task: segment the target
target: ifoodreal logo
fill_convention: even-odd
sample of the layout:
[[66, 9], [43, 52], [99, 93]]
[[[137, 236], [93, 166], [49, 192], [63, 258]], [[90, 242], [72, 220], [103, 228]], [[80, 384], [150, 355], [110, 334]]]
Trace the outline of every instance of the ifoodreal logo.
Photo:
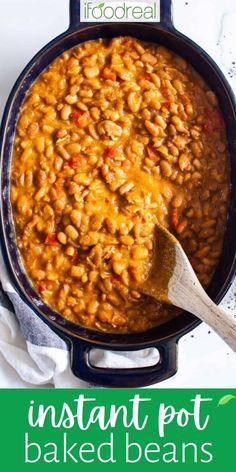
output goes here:
[[107, 1], [89, 0], [81, 0], [81, 9], [80, 18], [81, 22], [160, 22], [160, 0], [111, 0]]

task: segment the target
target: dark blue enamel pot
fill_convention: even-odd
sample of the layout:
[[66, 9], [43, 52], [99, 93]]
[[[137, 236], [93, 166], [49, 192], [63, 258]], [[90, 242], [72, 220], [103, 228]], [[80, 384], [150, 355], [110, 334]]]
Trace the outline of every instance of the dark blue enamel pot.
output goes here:
[[[9, 195], [10, 169], [12, 147], [16, 122], [20, 106], [29, 87], [37, 77], [59, 54], [81, 42], [98, 38], [109, 38], [121, 35], [134, 36], [142, 40], [161, 44], [174, 51], [188, 61], [200, 74], [217, 94], [226, 124], [230, 155], [231, 171], [231, 199], [222, 255], [208, 292], [212, 299], [218, 304], [231, 285], [236, 268], [236, 117], [235, 98], [223, 74], [214, 62], [199, 46], [176, 30], [172, 24], [171, 7], [171, 0], [161, 0], [161, 20], [159, 24], [116, 23], [96, 24], [80, 23], [80, 9], [79, 0], [70, 0], [70, 25], [68, 30], [45, 46], [29, 63], [18, 79], [10, 95], [4, 113], [1, 130], [1, 239], [3, 255], [13, 283], [16, 290], [33, 311], [60, 336], [67, 341], [71, 354], [71, 366], [75, 375], [94, 384], [113, 387], [132, 387], [145, 386], [162, 381], [175, 374], [177, 370], [177, 346], [179, 338], [198, 325], [199, 321], [192, 315], [185, 312], [175, 319], [144, 333], [124, 335], [103, 333], [85, 329], [68, 321], [48, 307], [40, 298], [31, 285], [21, 265], [15, 239]], [[160, 354], [160, 360], [155, 366], [131, 369], [117, 369], [97, 368], [90, 364], [89, 353], [92, 347], [101, 349], [123, 351], [139, 350], [150, 347], [156, 347]]]

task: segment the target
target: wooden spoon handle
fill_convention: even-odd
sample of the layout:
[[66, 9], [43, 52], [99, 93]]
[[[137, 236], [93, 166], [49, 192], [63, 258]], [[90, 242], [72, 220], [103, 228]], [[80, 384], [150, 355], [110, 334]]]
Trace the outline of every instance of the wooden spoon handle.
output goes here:
[[232, 316], [225, 312], [214, 303], [207, 294], [201, 285], [187, 258], [180, 245], [176, 245], [176, 263], [175, 270], [168, 287], [168, 298], [173, 304], [190, 312], [209, 325], [236, 353], [236, 321]]
[[207, 323], [236, 353], [236, 321], [232, 316], [225, 312], [220, 308], [208, 297], [208, 300], [201, 300], [201, 302], [198, 301], [198, 306], [195, 306], [191, 311], [203, 321]]
[[232, 316], [225, 312], [214, 303], [199, 284], [199, 286], [193, 285], [190, 291], [188, 286], [187, 299], [184, 295], [184, 290], [182, 291], [182, 295], [181, 300], [174, 300], [175, 297], [171, 296], [172, 303], [190, 312], [209, 325], [236, 353], [236, 320]]

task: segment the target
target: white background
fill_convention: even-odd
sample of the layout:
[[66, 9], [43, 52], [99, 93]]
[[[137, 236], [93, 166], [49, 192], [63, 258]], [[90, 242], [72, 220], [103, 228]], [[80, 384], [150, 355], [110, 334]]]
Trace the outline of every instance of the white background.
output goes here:
[[[69, 17], [68, 0], [0, 0], [0, 116], [3, 110], [6, 99], [16, 78], [33, 55], [50, 40], [68, 28]], [[174, 0], [174, 21], [176, 28], [193, 39], [205, 49], [216, 61], [224, 71], [231, 84], [236, 92], [236, 66], [232, 63], [236, 61], [236, 0], [191, 0], [187, 1], [179, 0]], [[158, 385], [158, 387], [236, 387], [236, 357], [223, 342], [203, 324], [180, 341], [179, 356], [179, 369], [176, 376]], [[236, 315], [236, 283], [223, 303], [225, 309]]]

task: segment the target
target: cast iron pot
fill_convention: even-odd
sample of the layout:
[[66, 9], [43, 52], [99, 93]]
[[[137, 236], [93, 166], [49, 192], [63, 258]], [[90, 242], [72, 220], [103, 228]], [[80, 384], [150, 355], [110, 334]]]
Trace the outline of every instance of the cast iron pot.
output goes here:
[[[172, 23], [171, 0], [161, 0], [161, 20], [159, 24], [116, 23], [96, 24], [80, 23], [80, 7], [79, 0], [70, 0], [70, 25], [68, 30], [45, 46], [29, 63], [18, 79], [9, 97], [3, 117], [1, 132], [1, 241], [5, 261], [15, 288], [22, 298], [41, 319], [69, 344], [72, 370], [75, 375], [94, 384], [113, 387], [132, 387], [145, 386], [162, 381], [174, 375], [177, 370], [177, 344], [181, 336], [189, 332], [200, 323], [193, 315], [185, 312], [175, 319], [167, 322], [161, 326], [139, 334], [108, 334], [89, 330], [71, 323], [47, 306], [33, 289], [22, 267], [16, 245], [9, 194], [11, 157], [14, 134], [19, 109], [27, 91], [34, 80], [59, 54], [81, 42], [98, 38], [109, 38], [121, 35], [135, 36], [141, 40], [161, 44], [174, 51], [188, 61], [208, 83], [210, 88], [217, 94], [226, 124], [231, 166], [231, 199], [222, 255], [214, 277], [207, 293], [218, 304], [232, 283], [236, 268], [236, 239], [235, 235], [236, 221], [236, 138], [236, 119], [234, 95], [222, 73], [210, 57], [198, 46], [175, 29]], [[100, 349], [123, 351], [133, 351], [153, 347], [158, 348], [160, 359], [156, 365], [141, 368], [127, 369], [119, 369], [97, 368], [90, 364], [89, 353], [92, 347]]]

